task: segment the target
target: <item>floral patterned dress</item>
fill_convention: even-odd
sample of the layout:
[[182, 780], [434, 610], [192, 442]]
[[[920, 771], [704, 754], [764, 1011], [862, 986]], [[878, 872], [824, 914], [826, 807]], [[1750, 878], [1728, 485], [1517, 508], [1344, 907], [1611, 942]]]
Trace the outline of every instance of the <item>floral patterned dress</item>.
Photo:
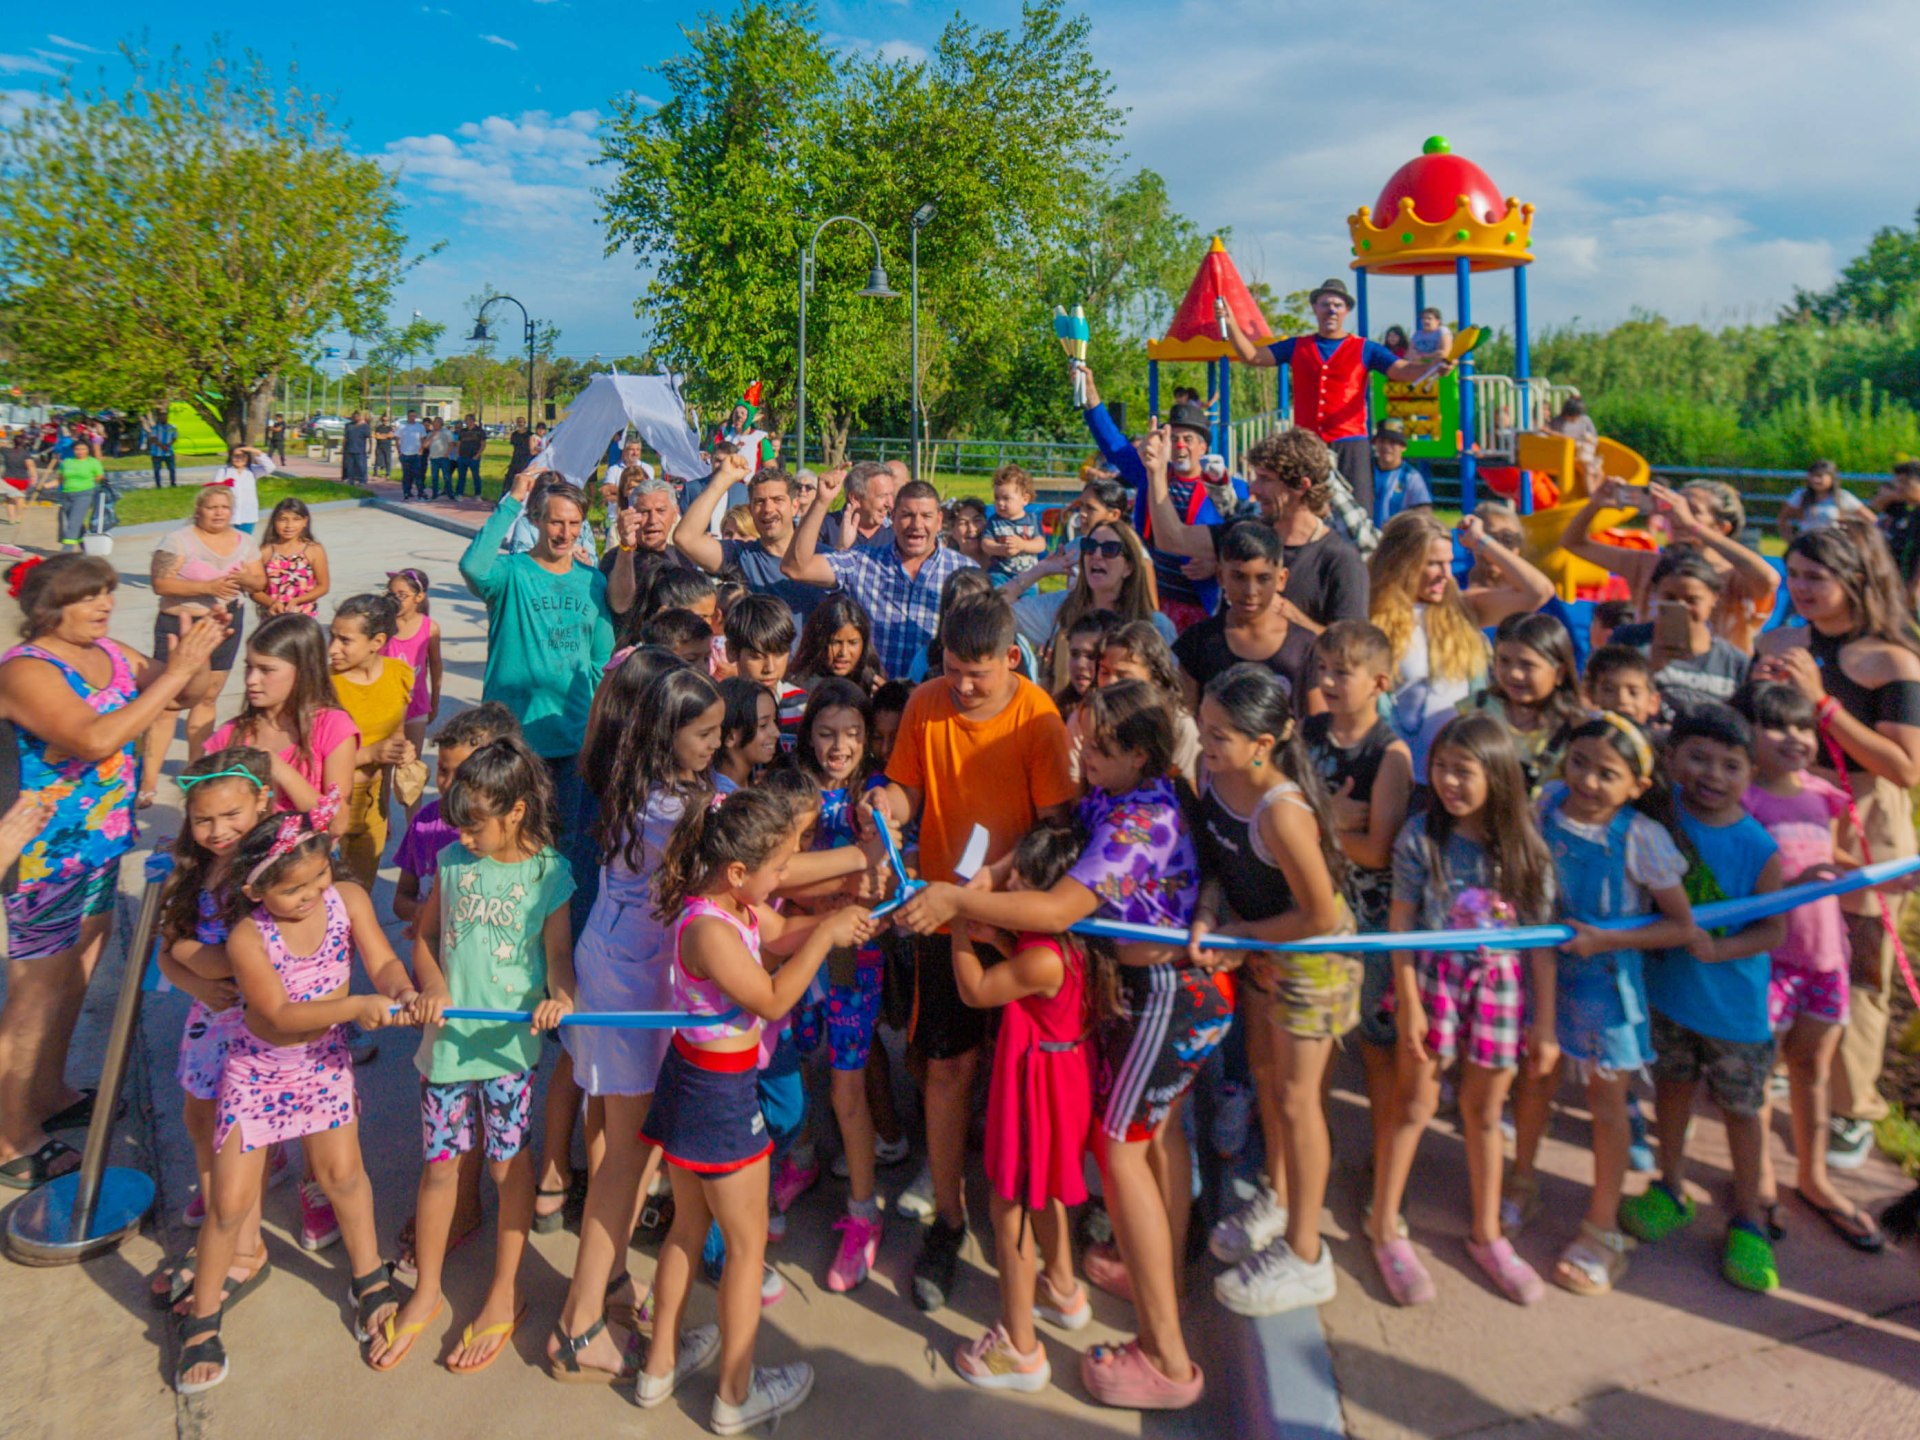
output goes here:
[[[263, 620], [272, 616], [271, 604], [285, 602], [312, 589], [318, 578], [304, 542], [298, 551], [284, 552], [274, 548], [265, 553], [263, 560], [269, 603], [258, 607]], [[317, 603], [308, 601], [292, 607], [292, 612], [311, 616], [317, 614]]]

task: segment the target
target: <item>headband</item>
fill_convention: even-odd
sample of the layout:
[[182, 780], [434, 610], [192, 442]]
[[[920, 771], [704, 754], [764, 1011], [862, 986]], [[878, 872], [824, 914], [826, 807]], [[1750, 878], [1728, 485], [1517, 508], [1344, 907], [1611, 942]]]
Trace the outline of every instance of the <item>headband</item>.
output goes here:
[[253, 784], [257, 791], [265, 788], [263, 782], [249, 770], [238, 766], [198, 775], [176, 777], [175, 784], [184, 792], [190, 792], [193, 786], [224, 778], [238, 778], [247, 780]]
[[1599, 711], [1596, 717], [1607, 723], [1628, 739], [1634, 753], [1638, 778], [1651, 780], [1654, 770], [1654, 760], [1650, 744], [1638, 726], [1624, 717], [1611, 711]]
[[340, 809], [341, 797], [338, 787], [330, 786], [310, 813], [303, 815], [295, 811], [280, 817], [274, 839], [267, 854], [250, 870], [242, 887], [250, 890], [269, 867], [292, 852], [297, 845], [311, 836], [323, 833], [332, 822]]

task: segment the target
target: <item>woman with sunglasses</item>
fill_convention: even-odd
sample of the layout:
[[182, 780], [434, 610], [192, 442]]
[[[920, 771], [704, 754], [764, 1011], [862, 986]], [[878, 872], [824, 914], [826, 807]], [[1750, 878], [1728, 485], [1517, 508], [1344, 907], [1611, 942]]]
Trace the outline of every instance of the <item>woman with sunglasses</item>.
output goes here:
[[[1158, 609], [1158, 591], [1151, 561], [1138, 534], [1127, 522], [1101, 521], [1077, 541], [1060, 546], [998, 591], [1012, 602], [1020, 634], [1036, 647], [1050, 647], [1044, 663], [1043, 687], [1054, 693], [1067, 683], [1069, 656], [1065, 638], [1080, 617], [1098, 610], [1110, 610], [1126, 621], [1147, 620], [1172, 644], [1175, 637], [1174, 624]], [[1032, 591], [1047, 576], [1075, 573], [1075, 578], [1067, 588], [1043, 595]]]

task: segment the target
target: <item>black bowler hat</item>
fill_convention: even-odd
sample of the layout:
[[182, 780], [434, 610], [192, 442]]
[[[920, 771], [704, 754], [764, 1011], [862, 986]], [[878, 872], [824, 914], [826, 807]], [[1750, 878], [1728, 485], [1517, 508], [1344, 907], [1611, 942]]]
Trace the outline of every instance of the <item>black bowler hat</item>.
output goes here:
[[1202, 407], [1190, 402], [1181, 402], [1173, 406], [1169, 415], [1168, 423], [1171, 428], [1185, 428], [1199, 432], [1211, 438], [1212, 428]]
[[1309, 305], [1313, 304], [1321, 295], [1329, 295], [1339, 298], [1351, 309], [1355, 308], [1355, 302], [1344, 281], [1335, 277], [1328, 279], [1309, 293]]

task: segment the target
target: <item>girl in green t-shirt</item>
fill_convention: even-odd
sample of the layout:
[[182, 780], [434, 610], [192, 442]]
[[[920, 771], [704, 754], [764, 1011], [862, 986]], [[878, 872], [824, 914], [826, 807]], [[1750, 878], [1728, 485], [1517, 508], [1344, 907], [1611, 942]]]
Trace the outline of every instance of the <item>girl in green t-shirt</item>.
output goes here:
[[[516, 1278], [534, 1215], [535, 1177], [529, 1141], [532, 1081], [541, 1046], [538, 1032], [555, 1028], [575, 1007], [568, 902], [575, 887], [571, 871], [554, 847], [554, 799], [546, 768], [518, 739], [501, 738], [480, 747], [460, 765], [443, 798], [442, 814], [460, 836], [440, 853], [434, 891], [419, 912], [414, 958], [421, 992], [417, 1013], [425, 1029], [416, 1064], [422, 1074], [423, 1171], [416, 1208], [417, 1285], [412, 1295], [371, 1343], [368, 1360], [379, 1371], [398, 1365], [444, 1305], [441, 1283], [457, 1196], [460, 1158], [482, 1140], [500, 1201], [494, 1277], [484, 1302], [447, 1365], [458, 1374], [486, 1369], [506, 1348], [521, 1315]], [[529, 1013], [532, 1021], [443, 1020], [448, 1006]]]
[[59, 467], [61, 499], [58, 522], [60, 543], [64, 547], [79, 547], [92, 506], [95, 492], [104, 473], [102, 462], [93, 456], [92, 447], [84, 441], [77, 441], [72, 457], [62, 460]]

